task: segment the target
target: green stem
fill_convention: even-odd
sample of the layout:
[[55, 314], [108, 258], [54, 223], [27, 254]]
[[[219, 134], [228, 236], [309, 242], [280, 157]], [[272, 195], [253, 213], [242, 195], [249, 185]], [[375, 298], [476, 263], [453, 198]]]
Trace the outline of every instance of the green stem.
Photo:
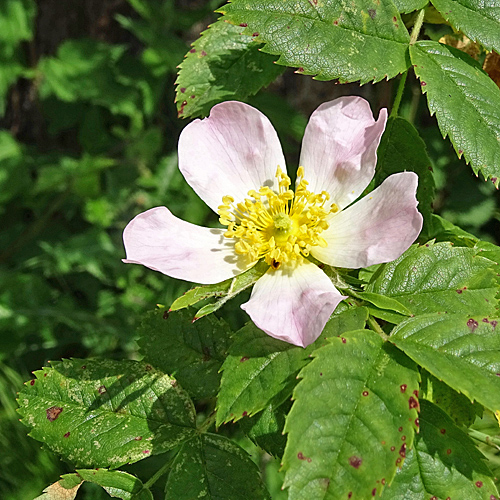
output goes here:
[[497, 449], [500, 450], [500, 438], [498, 437], [489, 436], [489, 435], [481, 432], [474, 429], [468, 429], [468, 433], [470, 437]]
[[152, 485], [162, 477], [169, 470], [176, 455], [175, 455], [169, 460], [144, 484], [143, 488], [146, 489], [150, 489]]
[[399, 107], [400, 105], [404, 90], [407, 77], [409, 71], [405, 71], [407, 72], [403, 73], [399, 82], [397, 93], [394, 102], [391, 112], [390, 117], [394, 118], [398, 116]]
[[424, 19], [425, 13], [425, 9], [421, 9], [418, 14], [414, 25], [413, 28], [410, 39], [410, 45], [411, 45], [415, 44], [417, 40], [421, 30]]
[[379, 335], [384, 341], [388, 341], [389, 340], [389, 336], [384, 332], [376, 320], [370, 314], [367, 321], [367, 322], [371, 329]]
[[216, 411], [213, 411], [206, 419], [197, 429], [199, 433], [203, 433], [207, 432], [207, 431], [215, 421], [216, 417]]

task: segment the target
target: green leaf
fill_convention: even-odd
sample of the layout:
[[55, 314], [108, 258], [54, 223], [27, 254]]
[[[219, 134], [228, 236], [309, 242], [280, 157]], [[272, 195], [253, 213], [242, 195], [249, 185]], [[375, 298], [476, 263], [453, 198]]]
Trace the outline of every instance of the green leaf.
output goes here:
[[178, 387], [174, 379], [157, 371], [149, 364], [134, 361], [82, 360], [73, 359], [55, 363], [35, 373], [36, 378], [26, 384], [18, 399], [23, 423], [31, 428], [30, 436], [42, 442], [53, 451], [79, 466], [110, 467], [116, 468], [123, 464], [135, 462], [154, 454], [158, 454], [174, 448], [194, 434], [195, 418], [194, 408], [188, 396]]
[[305, 349], [270, 337], [251, 323], [248, 324], [236, 333], [234, 342], [222, 367], [223, 372], [217, 404], [217, 426], [230, 421], [236, 421], [246, 416], [251, 416], [264, 409], [275, 398], [274, 404], [279, 405], [292, 391], [298, 371], [308, 362], [310, 354], [318, 347], [324, 344], [327, 337], [337, 336], [346, 331], [363, 328], [367, 318], [366, 308], [353, 308], [333, 317], [327, 324], [321, 336], [312, 344]]
[[431, 0], [433, 4], [443, 17], [447, 21], [458, 31], [462, 31], [472, 40], [480, 43], [489, 50], [493, 49], [500, 53], [500, 10], [498, 6], [493, 3], [484, 2], [483, 0]]
[[201, 318], [217, 310], [238, 294], [251, 286], [268, 270], [269, 266], [263, 262], [259, 262], [255, 266], [235, 277], [216, 284], [200, 286], [190, 290], [174, 301], [170, 308], [171, 311], [179, 310], [195, 304], [202, 300], [212, 297], [220, 297], [216, 302], [205, 305], [195, 314], [195, 319]]
[[424, 8], [428, 4], [428, 0], [393, 0], [394, 5], [395, 5], [400, 13], [409, 13]]
[[451, 419], [441, 410], [430, 402], [421, 400], [420, 431], [416, 438], [415, 448], [409, 452], [403, 467], [398, 472], [390, 488], [385, 490], [382, 495], [383, 500], [403, 499], [410, 500], [446, 499], [489, 500], [496, 499], [498, 494], [490, 473], [484, 462], [484, 458], [467, 435], [453, 423]]
[[376, 306], [377, 308], [395, 312], [403, 316], [411, 316], [411, 311], [406, 307], [402, 304], [396, 300], [388, 296], [375, 293], [371, 292], [358, 292], [356, 296]]
[[207, 500], [266, 500], [270, 498], [260, 479], [258, 467], [253, 463], [248, 454], [232, 441], [222, 436], [211, 434], [203, 434], [187, 442], [183, 445], [174, 462], [166, 486], [166, 500], [191, 500], [197, 498], [203, 498]]
[[242, 100], [271, 83], [277, 76], [283, 72], [283, 68], [275, 65], [272, 57], [259, 50], [261, 43], [255, 41], [253, 37], [247, 34], [242, 34], [243, 29], [220, 20], [210, 26], [192, 46], [181, 65], [177, 80], [176, 99], [179, 117], [206, 116], [213, 105], [225, 100]]
[[257, 42], [264, 42], [263, 51], [280, 56], [276, 63], [298, 68], [297, 72], [312, 75], [321, 80], [337, 79], [341, 82], [350, 82], [359, 80], [364, 83], [393, 77], [405, 71], [409, 65], [408, 52], [409, 35], [395, 6], [390, 2], [374, 3], [370, 0], [357, 0], [353, 3], [346, 0], [317, 2], [305, 0], [283, 0], [277, 3], [273, 0], [234, 0], [219, 10], [230, 23], [245, 27], [244, 34], [252, 34]]
[[153, 500], [153, 497], [150, 491], [144, 488], [143, 484], [137, 477], [122, 471], [112, 471], [104, 469], [98, 469], [84, 470], [80, 469], [76, 471], [83, 480], [102, 486], [107, 493], [112, 497], [116, 497], [125, 500], [138, 500], [140, 494], [140, 500], [145, 500], [149, 498]]
[[193, 398], [198, 399], [215, 396], [218, 390], [221, 376], [219, 371], [230, 343], [230, 336], [231, 332], [227, 324], [221, 319], [211, 316], [193, 322], [193, 314], [190, 310], [168, 313], [164, 308], [160, 307], [145, 316], [140, 328], [141, 337], [139, 341], [140, 351], [146, 360], [159, 369], [174, 376], [181, 385]]
[[301, 379], [294, 392], [294, 404], [287, 418], [285, 427], [288, 437], [283, 463], [286, 474], [284, 486], [289, 488], [289, 499], [324, 499], [332, 500], [352, 498], [367, 499], [379, 495], [385, 484], [390, 482], [412, 445], [417, 423], [419, 373], [413, 362], [390, 344], [386, 343], [370, 329], [346, 333], [343, 339], [337, 338], [315, 352], [313, 361], [300, 372]]
[[37, 9], [36, 3], [32, 0], [4, 0], [0, 14], [0, 46], [12, 48], [16, 47], [21, 41], [28, 40], [32, 40], [33, 36], [33, 26]]
[[493, 411], [500, 410], [500, 337], [496, 329], [499, 320], [480, 316], [471, 317], [464, 314], [438, 314], [421, 315], [410, 319], [395, 327], [391, 336], [391, 341], [417, 363], [458, 392], [462, 393], [472, 401], [476, 401]]
[[500, 90], [474, 59], [459, 50], [431, 41], [420, 41], [410, 47], [410, 55], [417, 76], [420, 80], [422, 92], [427, 94], [429, 108], [432, 114], [436, 113], [438, 124], [443, 136], [449, 136], [459, 156], [463, 155], [476, 174], [481, 171], [486, 178], [491, 178], [497, 187], [500, 181], [500, 118], [496, 110], [500, 108]]
[[283, 432], [285, 423], [285, 418], [289, 411], [291, 406], [291, 401], [286, 401], [278, 405], [271, 403], [263, 411], [252, 417], [247, 418], [240, 420], [240, 425], [249, 438], [268, 453], [273, 456], [278, 457], [282, 457], [286, 443], [286, 437]]
[[429, 237], [432, 211], [432, 203], [434, 199], [435, 186], [431, 163], [427, 153], [425, 144], [412, 124], [405, 119], [397, 117], [398, 118], [389, 118], [377, 152], [377, 165], [375, 179], [375, 184], [380, 185], [389, 175], [403, 171], [413, 171], [420, 177], [417, 190], [418, 209], [424, 218], [424, 225], [421, 238], [425, 239]]
[[495, 274], [492, 269], [494, 262], [480, 256], [480, 250], [471, 248], [453, 247], [450, 242], [436, 243], [430, 242], [425, 245], [412, 247], [396, 260], [380, 267], [367, 287], [367, 291], [394, 298], [414, 314], [422, 314], [434, 312], [449, 312], [469, 314], [496, 314], [495, 285]]
[[473, 403], [465, 396], [457, 392], [424, 370], [423, 369], [422, 380], [421, 397], [430, 401], [438, 406], [450, 416], [456, 425], [468, 427], [472, 425], [477, 417], [482, 417], [483, 413], [483, 407], [477, 403]]
[[66, 102], [85, 101], [105, 107], [113, 113], [135, 117], [141, 96], [139, 90], [133, 85], [139, 85], [128, 80], [120, 73], [119, 62], [125, 55], [126, 45], [112, 45], [87, 39], [68, 40], [59, 46], [56, 57], [43, 58], [38, 65], [43, 78], [40, 88], [40, 95], [43, 100], [54, 95], [59, 99]]

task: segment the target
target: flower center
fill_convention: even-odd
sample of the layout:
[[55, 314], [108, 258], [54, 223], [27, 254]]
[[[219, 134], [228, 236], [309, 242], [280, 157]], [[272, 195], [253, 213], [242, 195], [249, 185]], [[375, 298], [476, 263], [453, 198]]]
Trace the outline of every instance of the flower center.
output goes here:
[[338, 211], [337, 205], [325, 206], [330, 197], [328, 193], [314, 194], [307, 190], [308, 183], [304, 178], [304, 168], [299, 166], [295, 193], [290, 189], [291, 179], [278, 167], [276, 174], [279, 186], [278, 193], [263, 185], [258, 191], [252, 190], [247, 193], [249, 197], [236, 204], [231, 196], [224, 196], [218, 211], [220, 223], [227, 227], [224, 237], [236, 239], [235, 250], [238, 254], [246, 255], [253, 260], [264, 259], [266, 263], [275, 269], [286, 263], [308, 256], [312, 247], [317, 246], [326, 247], [328, 243], [319, 235], [328, 227], [327, 216]]

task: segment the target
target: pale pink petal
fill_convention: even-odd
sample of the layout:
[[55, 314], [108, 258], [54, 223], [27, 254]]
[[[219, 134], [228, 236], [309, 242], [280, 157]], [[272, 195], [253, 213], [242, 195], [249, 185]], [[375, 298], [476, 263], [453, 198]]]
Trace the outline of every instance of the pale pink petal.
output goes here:
[[273, 337], [300, 346], [305, 347], [315, 341], [321, 333], [327, 321], [339, 302], [346, 298], [339, 293], [330, 280], [318, 267], [307, 260], [303, 260], [301, 264], [287, 267], [283, 266], [277, 270], [269, 269], [266, 274], [259, 279], [254, 286], [250, 300], [241, 306], [249, 315], [257, 327]]
[[413, 172], [404, 172], [391, 175], [375, 190], [345, 210], [331, 216], [328, 229], [320, 234], [327, 242], [327, 248], [314, 247], [310, 253], [320, 261], [332, 266], [348, 268], [359, 268], [391, 261], [397, 258], [408, 249], [418, 236], [422, 228], [423, 219], [417, 208], [416, 191], [419, 177]]
[[309, 183], [309, 190], [315, 193], [328, 192], [331, 197], [330, 201], [336, 203], [340, 208], [344, 208], [358, 198], [367, 187], [374, 175], [377, 160], [376, 151], [385, 128], [387, 117], [386, 109], [381, 110], [377, 121], [375, 121], [368, 102], [362, 98], [352, 96], [339, 98], [320, 105], [310, 118], [303, 138], [300, 163], [305, 168], [305, 178]]
[[267, 117], [255, 108], [241, 102], [231, 101], [219, 104], [213, 107], [209, 117], [202, 120], [195, 120], [185, 127], [181, 134], [178, 147], [179, 167], [186, 180], [205, 203], [215, 211], [222, 202], [222, 197], [229, 194], [238, 202], [248, 197], [248, 190], [257, 190], [264, 185], [274, 187], [277, 166], [286, 171], [285, 161], [277, 134]]
[[254, 264], [234, 253], [234, 243], [223, 237], [224, 230], [206, 228], [194, 225], [177, 218], [166, 207], [156, 207], [138, 215], [128, 224], [123, 233], [123, 237], [127, 258], [122, 262], [140, 264], [149, 268], [175, 278], [202, 284], [212, 284], [234, 277], [250, 267]]

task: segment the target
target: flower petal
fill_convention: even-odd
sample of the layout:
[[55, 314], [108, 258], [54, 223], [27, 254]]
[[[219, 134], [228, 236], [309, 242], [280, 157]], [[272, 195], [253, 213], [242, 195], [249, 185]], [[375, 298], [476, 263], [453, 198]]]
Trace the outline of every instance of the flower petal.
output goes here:
[[179, 157], [179, 167], [186, 180], [198, 195], [216, 212], [224, 195], [230, 195], [238, 202], [249, 196], [248, 191], [253, 189], [258, 190], [262, 185], [274, 186], [276, 172], [278, 165], [286, 172], [286, 164], [277, 134], [267, 117], [255, 108], [241, 102], [232, 101], [219, 104], [213, 107], [209, 117], [202, 120], [195, 120], [184, 128], [179, 139], [178, 153]]
[[235, 254], [234, 243], [223, 237], [224, 230], [200, 227], [184, 221], [176, 217], [165, 207], [156, 207], [138, 215], [128, 224], [124, 231], [123, 236], [127, 257], [123, 262], [141, 264], [149, 268], [175, 278], [197, 283], [212, 284], [231, 278], [251, 267], [254, 263], [247, 260]]
[[314, 247], [310, 253], [320, 261], [336, 267], [359, 268], [391, 261], [397, 258], [408, 249], [418, 236], [422, 228], [423, 218], [416, 208], [418, 203], [415, 196], [419, 177], [414, 172], [404, 172], [391, 175], [377, 188], [366, 196], [345, 210], [331, 216], [328, 229], [320, 234], [327, 242], [326, 248]]
[[315, 193], [326, 191], [331, 195], [330, 200], [338, 205], [341, 209], [347, 206], [360, 196], [373, 177], [377, 160], [376, 153], [387, 119], [387, 109], [381, 109], [377, 122], [375, 121], [368, 102], [362, 98], [353, 96], [339, 98], [321, 105], [311, 116], [306, 128], [302, 144], [300, 163], [305, 169], [305, 178], [309, 183], [309, 190]]
[[317, 266], [304, 259], [301, 263], [292, 268], [288, 266], [275, 270], [271, 269], [263, 276], [257, 282], [254, 286], [250, 300], [241, 306], [249, 315], [258, 328], [275, 338], [300, 346], [305, 347], [315, 341], [320, 335], [327, 321], [339, 302], [346, 298], [339, 293], [330, 280]]

